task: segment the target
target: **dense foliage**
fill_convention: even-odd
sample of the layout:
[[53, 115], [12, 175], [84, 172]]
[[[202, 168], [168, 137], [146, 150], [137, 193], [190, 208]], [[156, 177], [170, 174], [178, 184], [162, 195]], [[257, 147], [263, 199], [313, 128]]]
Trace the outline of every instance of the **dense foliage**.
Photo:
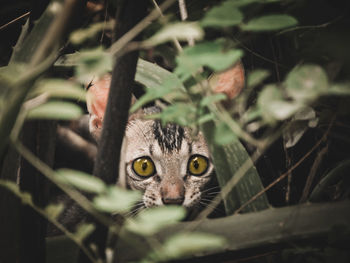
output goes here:
[[[149, 1], [148, 17], [115, 42], [112, 36], [118, 12], [123, 12], [124, 1], [53, 1], [49, 3], [43, 1], [35, 7], [24, 1], [15, 1], [3, 5], [1, 27], [0, 110], [0, 187], [1, 222], [0, 247], [13, 247], [0, 257], [0, 262], [18, 258], [23, 261], [27, 244], [19, 239], [30, 232], [30, 218], [25, 225], [20, 215], [27, 215], [23, 207], [29, 207], [64, 233], [64, 237], [47, 239], [48, 262], [58, 261], [65, 251], [64, 261], [75, 262], [77, 247], [93, 262], [101, 262], [100, 253], [84, 241], [97, 228], [93, 223], [83, 222], [72, 230], [59, 222], [65, 208], [62, 203], [47, 203], [55, 198], [56, 192], [63, 192], [100, 223], [108, 228], [111, 236], [107, 251], [107, 260], [152, 262], [204, 256], [201, 260], [211, 260], [219, 253], [223, 262], [243, 258], [249, 262], [346, 262], [350, 261], [349, 246], [349, 136], [350, 55], [349, 6], [348, 1], [231, 0]], [[92, 156], [83, 160], [65, 149], [58, 130], [63, 127], [76, 131], [77, 120], [85, 113], [86, 88], [92, 80], [111, 72], [118, 59], [136, 50], [140, 51], [135, 78], [138, 87], [129, 87], [138, 98], [130, 112], [157, 99], [162, 99], [170, 103], [162, 112], [151, 117], [160, 119], [163, 123], [172, 122], [191, 127], [194, 132], [202, 131], [208, 142], [221, 192], [194, 221], [175, 225], [187, 216], [183, 207], [157, 207], [132, 216], [130, 210], [140, 197], [140, 193], [119, 188], [92, 174], [92, 161], [96, 156], [96, 148], [85, 135], [86, 145], [94, 149]], [[242, 91], [229, 101], [226, 95], [213, 92], [219, 74], [240, 63], [244, 66], [246, 82]], [[222, 201], [226, 218], [206, 220]], [[241, 229], [252, 236], [235, 239], [235, 232]], [[18, 17], [20, 11], [30, 13], [9, 24], [9, 20]], [[51, 182], [42, 187], [40, 179], [45, 177]], [[107, 214], [118, 214], [118, 220], [112, 220]], [[338, 217], [323, 218], [330, 211]], [[308, 202], [336, 202], [321, 205]], [[143, 40], [133, 39], [142, 32]], [[14, 235], [8, 234], [8, 229], [16, 229]], [[42, 250], [42, 255], [37, 262], [46, 261]], [[300, 209], [300, 218], [295, 215], [295, 209]], [[297, 222], [291, 228], [289, 218]], [[119, 237], [116, 249], [113, 237]], [[3, 239], [11, 236], [7, 244]], [[267, 231], [255, 228], [256, 224]], [[39, 226], [34, 232], [43, 231]]]

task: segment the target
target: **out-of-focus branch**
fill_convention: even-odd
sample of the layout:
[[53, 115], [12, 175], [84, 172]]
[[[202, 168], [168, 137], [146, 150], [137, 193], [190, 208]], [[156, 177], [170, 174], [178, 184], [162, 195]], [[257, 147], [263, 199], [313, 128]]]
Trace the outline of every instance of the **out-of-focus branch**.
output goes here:
[[91, 162], [94, 162], [97, 154], [97, 149], [96, 145], [93, 144], [86, 140], [82, 137], [68, 128], [60, 126], [59, 127], [58, 125], [57, 130], [58, 139], [62, 142], [68, 145], [78, 152], [85, 155]]

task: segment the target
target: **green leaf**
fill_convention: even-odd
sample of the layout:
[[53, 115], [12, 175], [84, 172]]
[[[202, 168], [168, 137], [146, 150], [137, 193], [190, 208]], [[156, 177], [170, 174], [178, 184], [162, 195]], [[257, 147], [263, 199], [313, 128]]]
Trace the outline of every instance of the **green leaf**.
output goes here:
[[239, 24], [243, 19], [243, 15], [240, 10], [239, 10], [235, 4], [235, 1], [226, 1], [221, 5], [213, 8], [206, 12], [204, 17], [201, 22], [202, 27], [224, 27], [233, 26]]
[[169, 24], [165, 26], [154, 35], [150, 38], [142, 42], [142, 46], [149, 47], [158, 45], [168, 41], [172, 41], [176, 39], [180, 41], [185, 41], [190, 38], [196, 40], [200, 40], [204, 37], [204, 32], [200, 26], [195, 22], [178, 22], [180, 23]]
[[275, 85], [267, 85], [262, 91], [259, 95], [257, 104], [263, 117], [265, 121], [269, 123], [273, 123], [277, 120], [284, 120], [290, 117], [300, 109], [304, 105], [293, 102], [290, 102], [283, 100], [282, 93]]
[[[218, 181], [221, 188], [222, 188], [234, 177], [235, 182], [232, 189], [224, 199], [225, 208], [227, 215], [233, 214], [235, 210], [239, 208], [259, 192], [263, 190], [263, 186], [258, 173], [248, 153], [238, 139], [238, 138], [226, 145], [218, 145], [215, 140], [215, 135], [216, 127], [224, 125], [217, 120], [212, 122], [207, 122], [202, 125], [201, 129], [206, 138], [207, 143], [213, 160]], [[269, 204], [266, 195], [264, 194], [245, 207], [242, 211], [245, 212], [259, 211], [268, 208]], [[250, 166], [246, 173], [240, 174], [235, 173], [247, 162], [248, 162]]]
[[183, 99], [187, 98], [187, 97], [181, 88], [183, 86], [179, 86], [170, 79], [168, 80], [164, 80], [164, 81], [161, 86], [159, 85], [151, 87], [147, 89], [145, 94], [133, 104], [130, 110], [132, 112], [136, 111], [139, 108], [143, 105], [147, 103], [155, 100], [161, 98], [166, 99], [170, 101], [174, 99]]
[[343, 95], [347, 96], [350, 95], [350, 83], [339, 83], [331, 85], [331, 86], [328, 91], [328, 94], [331, 95], [343, 96]]
[[86, 99], [86, 93], [84, 89], [78, 84], [74, 82], [66, 80], [60, 79], [46, 79], [39, 81], [36, 85], [36, 87], [31, 94], [33, 96], [37, 96], [43, 94], [47, 94], [49, 97], [58, 98], [79, 99], [77, 100], [85, 101]]
[[58, 217], [63, 211], [65, 207], [63, 203], [60, 203], [56, 204], [49, 204], [49, 205], [45, 207], [45, 211], [48, 217], [53, 219], [57, 219]]
[[157, 250], [156, 256], [157, 260], [162, 261], [178, 258], [191, 255], [203, 251], [214, 250], [221, 247], [225, 245], [225, 239], [219, 236], [211, 234], [201, 233], [191, 232], [193, 233], [186, 233], [182, 232], [172, 236], [166, 241], [160, 251], [160, 254]]
[[315, 128], [318, 122], [318, 118], [316, 116], [316, 112], [311, 107], [305, 106], [298, 110], [292, 118], [292, 119], [289, 123], [287, 129], [283, 129], [283, 138], [285, 147], [288, 148], [293, 147], [301, 138], [306, 131], [310, 128]]
[[70, 120], [79, 118], [83, 113], [83, 112], [80, 107], [73, 103], [60, 101], [51, 101], [36, 107], [32, 109], [28, 112], [27, 118], [32, 119], [49, 119], [66, 120]]
[[228, 68], [236, 62], [242, 57], [243, 53], [241, 50], [235, 49], [228, 50], [224, 50], [223, 44], [219, 41], [214, 42], [203, 42], [192, 47], [188, 47], [184, 49], [182, 53], [178, 56], [176, 60], [178, 65], [174, 72], [179, 76], [186, 76], [181, 78], [184, 78], [194, 73], [203, 66], [207, 66], [216, 71], [222, 71]]
[[216, 103], [223, 100], [227, 99], [227, 96], [224, 94], [220, 93], [220, 94], [209, 95], [204, 97], [200, 102], [200, 106], [203, 107], [207, 106], [211, 104]]
[[215, 115], [212, 113], [207, 113], [209, 114], [205, 114], [199, 117], [198, 122], [199, 126], [200, 125], [206, 122], [211, 121], [215, 119]]
[[327, 75], [321, 67], [316, 65], [304, 65], [295, 67], [288, 75], [285, 81], [288, 95], [298, 102], [310, 102], [314, 100], [321, 95], [328, 93], [328, 87], [329, 87]]
[[31, 194], [27, 192], [23, 192], [19, 189], [19, 185], [11, 181], [7, 180], [0, 179], [0, 185], [6, 188], [19, 198], [22, 202], [23, 204], [27, 204], [31, 206], [34, 206]]
[[82, 241], [89, 235], [94, 231], [95, 227], [95, 225], [90, 223], [82, 223], [77, 226], [77, 229], [74, 235], [78, 240]]
[[287, 15], [266, 15], [268, 16], [264, 16], [257, 18], [255, 18], [240, 26], [242, 30], [251, 31], [269, 31], [278, 30], [296, 25], [298, 22], [294, 17]]
[[181, 220], [185, 217], [186, 213], [184, 207], [178, 206], [160, 206], [145, 210], [141, 212], [134, 218], [129, 218], [126, 223], [126, 228], [131, 231], [137, 233], [144, 235], [153, 235], [161, 229], [165, 227], [173, 224]]
[[249, 74], [247, 80], [247, 86], [250, 88], [252, 88], [258, 85], [264, 81], [270, 74], [269, 71], [262, 69], [258, 69], [256, 70], [255, 70], [250, 73]]
[[155, 115], [155, 116], [160, 118], [162, 122], [162, 124], [168, 123], [170, 122], [178, 124], [182, 126], [191, 126], [195, 122], [197, 115], [197, 108], [191, 104], [185, 103], [180, 103], [180, 102], [173, 105], [171, 105], [167, 107], [159, 114]]
[[163, 86], [165, 82], [166, 83], [173, 83], [173, 87], [180, 90], [185, 90], [185, 89], [182, 83], [177, 77], [176, 75], [157, 65], [153, 63], [140, 59], [138, 60], [136, 75], [135, 76], [135, 80], [148, 88], [158, 87], [159, 86]]
[[79, 189], [87, 192], [96, 193], [100, 193], [104, 191], [105, 191], [106, 187], [103, 181], [100, 179], [92, 175], [90, 175], [80, 171], [68, 169], [61, 169], [57, 170], [57, 175], [56, 179], [57, 179], [61, 182], [75, 187]]
[[77, 78], [81, 83], [86, 84], [112, 70], [112, 61], [113, 57], [108, 53], [104, 51], [102, 47], [96, 47], [98, 48], [82, 51], [73, 55], [75, 56], [70, 56], [70, 63], [74, 62], [78, 65], [75, 69]]
[[175, 99], [186, 99], [187, 97], [184, 86], [183, 85], [176, 75], [168, 71], [153, 63], [151, 63], [141, 59], [138, 59], [137, 70], [135, 77], [135, 80], [140, 83], [147, 87], [146, 92], [143, 96], [134, 103], [130, 110], [132, 112], [136, 111], [139, 108], [145, 104], [159, 98], [162, 98], [168, 101]]
[[105, 212], [117, 213], [121, 213], [129, 211], [136, 202], [140, 200], [141, 196], [140, 192], [134, 190], [132, 191], [126, 190], [116, 186], [110, 186], [105, 193], [94, 198], [93, 201], [94, 206], [99, 210]]
[[108, 30], [113, 28], [113, 21], [108, 21], [110, 22], [103, 21], [105, 22], [100, 22], [92, 24], [88, 27], [83, 29], [79, 29], [71, 33], [70, 37], [70, 41], [75, 45], [80, 44], [91, 38], [96, 37], [97, 33], [103, 30]]
[[237, 141], [237, 137], [227, 125], [228, 124], [223, 123], [219, 123], [216, 127], [215, 132], [215, 143], [219, 145], [226, 145], [235, 141], [236, 139]]

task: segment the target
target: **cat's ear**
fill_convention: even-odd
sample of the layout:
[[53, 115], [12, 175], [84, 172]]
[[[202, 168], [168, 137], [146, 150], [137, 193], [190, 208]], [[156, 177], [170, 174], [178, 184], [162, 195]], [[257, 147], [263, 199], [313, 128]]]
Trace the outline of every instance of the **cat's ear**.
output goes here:
[[[89, 114], [89, 130], [94, 139], [98, 142], [101, 136], [103, 121], [108, 99], [109, 89], [110, 89], [111, 75], [107, 74], [90, 84], [87, 93], [87, 107]], [[129, 118], [129, 122], [131, 118], [136, 118], [136, 114], [140, 114], [140, 111], [133, 113]], [[132, 97], [131, 106], [136, 100], [133, 95]]]
[[223, 93], [227, 96], [229, 100], [231, 100], [240, 94], [245, 84], [245, 77], [243, 64], [239, 60], [234, 66], [223, 72], [218, 73], [214, 74], [209, 78], [209, 82], [212, 89], [216, 93]]
[[89, 121], [89, 129], [91, 134], [97, 142], [101, 135], [103, 120], [108, 98], [109, 88], [111, 80], [111, 74], [107, 74], [92, 83], [90, 83], [87, 94], [87, 108], [90, 116]]

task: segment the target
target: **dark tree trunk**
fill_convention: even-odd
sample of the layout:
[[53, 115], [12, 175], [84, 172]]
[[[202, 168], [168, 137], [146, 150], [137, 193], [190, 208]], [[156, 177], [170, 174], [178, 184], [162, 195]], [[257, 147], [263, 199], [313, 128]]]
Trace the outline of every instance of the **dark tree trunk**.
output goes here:
[[[22, 205], [20, 213], [20, 262], [45, 262], [45, 238], [47, 225], [47, 221], [30, 207], [26, 205]], [[27, 147], [40, 159], [50, 166], [53, 164], [54, 154], [56, 125], [54, 123], [45, 121], [33, 121], [25, 124], [23, 138], [23, 144]], [[31, 193], [34, 204], [42, 209], [47, 205], [48, 195], [48, 182], [46, 178], [35, 169], [32, 165], [22, 158], [20, 167], [20, 187], [21, 191], [27, 192]]]
[[[133, 51], [116, 59], [112, 73], [112, 77], [108, 101], [105, 114], [103, 128], [97, 158], [94, 169], [94, 175], [102, 179], [108, 184], [115, 184], [118, 178], [120, 151], [127, 121], [131, 98], [132, 88], [134, 85], [134, 80], [138, 56], [138, 51]], [[148, 2], [143, 0], [130, 0], [126, 1], [121, 1], [118, 6], [115, 32], [115, 39], [117, 40], [137, 24], [146, 14]], [[92, 243], [97, 244], [99, 257], [105, 258], [104, 251], [105, 251], [108, 228], [91, 218], [88, 219], [96, 225], [95, 231], [87, 238], [85, 243], [88, 247]], [[82, 252], [78, 260], [81, 263], [90, 261]]]

